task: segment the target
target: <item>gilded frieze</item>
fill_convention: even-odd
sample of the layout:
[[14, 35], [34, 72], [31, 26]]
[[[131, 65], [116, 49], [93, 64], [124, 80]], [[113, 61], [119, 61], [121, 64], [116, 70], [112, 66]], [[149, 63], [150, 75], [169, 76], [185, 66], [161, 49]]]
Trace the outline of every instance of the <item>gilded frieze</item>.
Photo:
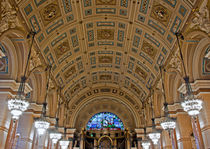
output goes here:
[[96, 0], [96, 5], [116, 5], [116, 0]]
[[137, 66], [135, 70], [135, 74], [136, 73], [141, 77], [144, 79], [148, 78], [147, 77], [147, 73], [139, 67]]
[[160, 4], [154, 3], [153, 8], [152, 6], [151, 17], [153, 18], [161, 23], [166, 26], [168, 25], [170, 18], [171, 14], [171, 10], [170, 12], [167, 8]]
[[68, 50], [69, 52], [70, 48], [68, 40], [67, 40], [63, 42], [54, 49], [55, 54], [58, 60], [63, 54], [65, 54]]
[[112, 63], [113, 59], [113, 57], [111, 56], [99, 56], [99, 63]]
[[64, 78], [67, 79], [75, 73], [76, 73], [76, 69], [75, 66], [73, 66], [67, 70], [64, 74]]
[[100, 40], [114, 40], [114, 30], [112, 29], [98, 29], [97, 32], [97, 39]]
[[49, 4], [42, 9], [41, 8], [40, 15], [41, 17], [45, 26], [48, 25], [48, 24], [56, 19], [61, 16], [61, 12], [57, 1], [53, 1], [55, 2]]
[[143, 41], [142, 50], [143, 51], [147, 54], [152, 58], [155, 58], [157, 51], [152, 45], [145, 41]]

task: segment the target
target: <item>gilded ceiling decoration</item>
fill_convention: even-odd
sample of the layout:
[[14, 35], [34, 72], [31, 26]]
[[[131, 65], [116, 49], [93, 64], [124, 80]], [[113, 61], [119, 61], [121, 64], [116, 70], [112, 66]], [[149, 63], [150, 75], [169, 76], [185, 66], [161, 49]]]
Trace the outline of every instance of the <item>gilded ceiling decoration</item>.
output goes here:
[[[158, 66], [166, 62], [174, 46], [176, 40], [174, 33], [182, 29], [186, 22], [191, 11], [195, 6], [197, 0], [140, 0], [136, 1], [122, 0], [32, 0], [28, 1], [20, 0], [16, 3], [27, 26], [37, 32], [36, 39], [36, 43], [40, 50], [46, 62], [52, 65], [53, 72], [55, 81], [63, 87], [63, 93], [66, 99], [73, 101], [75, 96], [79, 93], [96, 85], [116, 87], [128, 94], [133, 94], [138, 103], [146, 99], [149, 92], [149, 87], [154, 85], [159, 74]], [[75, 100], [81, 100], [76, 97]]]

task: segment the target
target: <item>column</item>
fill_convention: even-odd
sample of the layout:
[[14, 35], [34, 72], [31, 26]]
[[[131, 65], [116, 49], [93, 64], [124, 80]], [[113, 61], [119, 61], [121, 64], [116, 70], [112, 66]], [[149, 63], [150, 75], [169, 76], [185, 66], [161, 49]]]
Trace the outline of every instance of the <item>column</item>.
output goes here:
[[199, 116], [199, 121], [202, 135], [204, 144], [204, 148], [210, 148], [210, 95], [209, 91], [208, 93], [202, 92], [204, 93], [200, 93], [200, 95], [203, 100], [203, 110], [201, 110], [201, 114]]
[[5, 147], [6, 141], [7, 136], [9, 127], [10, 126], [10, 122], [11, 118], [10, 113], [7, 107], [7, 101], [8, 93], [0, 92], [0, 114], [1, 112], [0, 117], [0, 137], [1, 139], [0, 144], [0, 148], [4, 149], [3, 148]]
[[94, 149], [97, 149], [98, 143], [97, 144], [97, 140], [98, 139], [94, 138]]
[[17, 147], [15, 148], [32, 148], [32, 145], [34, 133], [33, 123], [34, 121], [33, 114], [28, 112], [26, 112], [20, 117], [19, 122], [19, 124], [17, 130], [17, 134], [21, 135], [20, 136], [17, 142]]
[[138, 149], [142, 149], [141, 142], [144, 136], [144, 130], [142, 129], [135, 129], [135, 131], [137, 135], [137, 147]]
[[73, 144], [74, 136], [74, 132], [77, 130], [72, 128], [71, 129], [67, 129], [67, 137], [68, 137], [70, 141], [69, 145], [69, 149], [73, 149]]
[[130, 149], [131, 148], [130, 141], [130, 134], [128, 130], [126, 130], [126, 143], [127, 149]]
[[190, 115], [189, 117], [187, 113], [178, 113], [177, 116], [177, 129], [176, 127], [177, 136], [178, 148], [181, 149], [192, 148], [192, 144], [191, 139], [193, 133], [192, 128]]
[[172, 144], [170, 136], [168, 131], [164, 130], [163, 129], [161, 136], [162, 137], [161, 140], [162, 141], [161, 144], [163, 148], [164, 149], [172, 149]]

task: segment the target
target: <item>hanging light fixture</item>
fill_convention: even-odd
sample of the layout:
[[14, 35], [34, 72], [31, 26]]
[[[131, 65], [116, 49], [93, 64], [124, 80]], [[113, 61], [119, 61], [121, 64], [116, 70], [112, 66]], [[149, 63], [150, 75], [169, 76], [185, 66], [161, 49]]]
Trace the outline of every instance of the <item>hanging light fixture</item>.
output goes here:
[[[66, 113], [65, 118], [66, 116], [65, 121], [64, 134], [64, 135], [63, 139], [59, 141], [61, 148], [62, 149], [67, 149], [70, 142], [66, 137], [66, 130], [67, 116], [67, 109], [66, 111]], [[66, 107], [66, 110], [67, 108], [68, 104], [65, 105]]]
[[192, 90], [189, 80], [189, 76], [187, 74], [185, 66], [182, 52], [179, 40], [179, 36], [182, 40], [184, 40], [184, 36], [179, 32], [178, 32], [176, 33], [175, 34], [177, 39], [179, 50], [180, 55], [182, 64], [183, 65], [184, 73], [185, 76], [184, 77], [185, 84], [186, 88], [186, 92], [184, 100], [181, 104], [181, 107], [182, 105], [184, 111], [185, 111], [191, 116], [197, 116], [200, 112], [200, 111], [202, 108], [202, 103], [203, 103], [201, 99], [195, 98], [193, 93]]
[[10, 98], [8, 101], [8, 109], [11, 111], [12, 119], [19, 119], [20, 115], [22, 115], [23, 112], [26, 111], [29, 105], [29, 102], [25, 100], [24, 89], [25, 91], [25, 83], [27, 79], [26, 77], [26, 73], [27, 71], [30, 58], [31, 54], [32, 47], [34, 40], [34, 39], [36, 32], [31, 31], [27, 37], [28, 38], [30, 38], [31, 34], [32, 36], [32, 40], [29, 51], [26, 63], [26, 68], [25, 66], [24, 74], [21, 78], [20, 86], [19, 86], [17, 94], [14, 98]]
[[162, 85], [162, 89], [164, 100], [164, 111], [165, 119], [161, 122], [161, 126], [164, 130], [168, 130], [169, 131], [173, 129], [175, 129], [176, 125], [176, 124], [175, 120], [169, 117], [168, 106], [168, 102], [167, 104], [165, 93], [165, 89], [163, 81], [162, 68], [160, 65], [159, 70], [160, 68], [161, 81]]
[[51, 124], [47, 121], [45, 115], [46, 117], [46, 107], [47, 105], [46, 100], [48, 95], [49, 83], [50, 76], [51, 70], [51, 66], [48, 67], [50, 68], [46, 68], [46, 71], [49, 70], [48, 78], [46, 88], [46, 92], [45, 99], [43, 105], [41, 117], [35, 121], [34, 126], [35, 124], [35, 128], [36, 128], [39, 135], [43, 135], [49, 127], [50, 125]]
[[59, 118], [58, 117], [59, 113], [58, 115], [60, 109], [60, 105], [61, 97], [60, 99], [61, 95], [61, 87], [60, 89], [60, 93], [59, 97], [58, 106], [56, 114], [56, 122], [55, 127], [50, 133], [50, 138], [55, 145], [58, 141], [59, 140], [61, 139], [62, 135], [58, 130], [58, 124]]
[[160, 133], [155, 127], [155, 121], [153, 107], [152, 101], [153, 102], [151, 95], [152, 96], [151, 90], [152, 90], [150, 87], [150, 95], [151, 103], [152, 117], [152, 131], [153, 132], [149, 133], [149, 138], [152, 140], [153, 144], [157, 144], [159, 139], [160, 139]]

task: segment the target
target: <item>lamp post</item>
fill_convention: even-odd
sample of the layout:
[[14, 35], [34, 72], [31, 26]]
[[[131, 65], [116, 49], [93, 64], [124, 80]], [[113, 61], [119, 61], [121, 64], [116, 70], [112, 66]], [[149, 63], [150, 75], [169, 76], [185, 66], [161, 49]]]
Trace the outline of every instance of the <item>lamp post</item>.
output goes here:
[[47, 104], [46, 101], [48, 94], [49, 86], [49, 82], [51, 70], [51, 66], [48, 67], [50, 68], [46, 68], [46, 72], [48, 69], [48, 78], [46, 88], [46, 92], [45, 99], [43, 104], [42, 113], [40, 118], [36, 120], [34, 124], [36, 129], [37, 129], [38, 135], [44, 135], [47, 129], [49, 128], [50, 124], [46, 119], [46, 108]]
[[8, 101], [8, 108], [10, 111], [13, 119], [17, 120], [21, 116], [24, 111], [26, 111], [29, 105], [29, 102], [25, 100], [24, 89], [25, 91], [25, 83], [27, 79], [26, 75], [28, 67], [31, 54], [33, 42], [34, 42], [34, 38], [36, 34], [36, 32], [31, 31], [27, 37], [28, 38], [30, 38], [31, 34], [32, 36], [32, 40], [29, 51], [27, 58], [26, 64], [23, 76], [21, 78], [20, 86], [19, 86], [17, 94], [14, 98], [10, 98]]

